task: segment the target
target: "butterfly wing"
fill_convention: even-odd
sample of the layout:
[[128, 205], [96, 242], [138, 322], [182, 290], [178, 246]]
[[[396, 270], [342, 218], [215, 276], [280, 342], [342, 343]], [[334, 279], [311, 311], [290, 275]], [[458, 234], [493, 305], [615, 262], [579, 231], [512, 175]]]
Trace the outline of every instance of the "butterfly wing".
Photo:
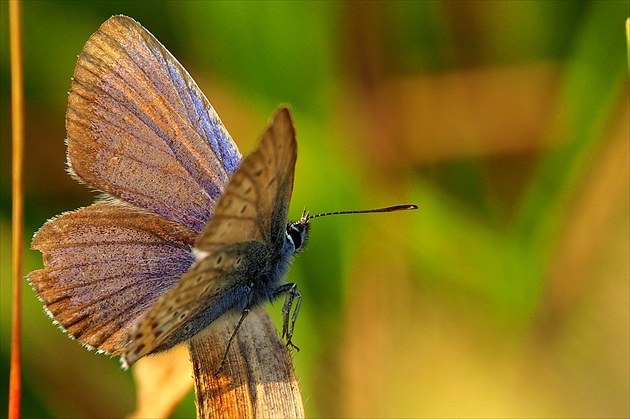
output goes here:
[[216, 206], [214, 216], [210, 221], [195, 245], [201, 257], [168, 294], [164, 296], [138, 324], [129, 338], [129, 345], [124, 349], [123, 362], [130, 366], [138, 359], [157, 350], [162, 350], [190, 338], [226, 312], [235, 307], [247, 308], [250, 289], [251, 274], [262, 272], [280, 250], [286, 234], [288, 207], [292, 190], [295, 164], [297, 156], [297, 144], [289, 110], [283, 107], [276, 112], [262, 138], [256, 151], [244, 160], [241, 167], [233, 176]]
[[194, 262], [194, 258], [190, 250], [197, 234], [190, 229], [163, 217], [121, 202], [103, 201], [73, 212], [66, 213], [47, 222], [36, 234], [31, 247], [42, 252], [45, 268], [29, 273], [28, 279], [51, 317], [72, 336], [84, 344], [115, 355], [120, 353], [126, 337], [138, 319], [154, 305], [160, 295], [172, 287]]
[[214, 217], [207, 225], [194, 247], [202, 252], [211, 253], [226, 245], [239, 243], [249, 240], [258, 240], [268, 244], [273, 249], [280, 248], [285, 238], [288, 216], [288, 209], [292, 193], [295, 167], [297, 156], [297, 143], [295, 139], [295, 131], [289, 109], [283, 106], [277, 110], [262, 137], [257, 150], [244, 161], [241, 168], [232, 178], [224, 194], [217, 204]]
[[66, 121], [69, 168], [83, 182], [110, 195], [181, 223], [199, 233], [211, 217], [214, 205], [228, 181], [229, 175], [237, 169], [241, 161], [241, 155], [215, 111], [190, 75], [156, 38], [133, 19], [123, 16], [114, 16], [108, 20], [89, 38], [77, 63], [69, 95]]

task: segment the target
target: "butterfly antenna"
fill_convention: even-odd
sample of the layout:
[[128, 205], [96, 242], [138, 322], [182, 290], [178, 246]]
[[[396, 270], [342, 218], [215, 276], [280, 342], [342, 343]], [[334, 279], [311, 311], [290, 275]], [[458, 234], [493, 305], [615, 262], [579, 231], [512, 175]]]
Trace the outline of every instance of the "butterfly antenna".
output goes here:
[[344, 211], [340, 211], [324, 213], [312, 215], [308, 215], [305, 208], [305, 214], [308, 219], [333, 215], [352, 214], [376, 213], [381, 212], [390, 212], [406, 210], [413, 210], [418, 208], [418, 206], [414, 204], [408, 204], [406, 205], [399, 205], [382, 208], [377, 209], [365, 210]]

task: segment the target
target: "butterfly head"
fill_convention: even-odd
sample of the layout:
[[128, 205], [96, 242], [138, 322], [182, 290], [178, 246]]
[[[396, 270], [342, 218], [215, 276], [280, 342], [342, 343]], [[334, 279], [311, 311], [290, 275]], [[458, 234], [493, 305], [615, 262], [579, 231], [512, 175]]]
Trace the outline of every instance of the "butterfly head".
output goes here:
[[310, 216], [306, 208], [304, 208], [302, 216], [299, 220], [288, 224], [286, 233], [287, 237], [287, 241], [289, 241], [293, 244], [295, 249], [295, 253], [301, 252], [305, 247], [308, 237], [310, 227], [309, 220]]

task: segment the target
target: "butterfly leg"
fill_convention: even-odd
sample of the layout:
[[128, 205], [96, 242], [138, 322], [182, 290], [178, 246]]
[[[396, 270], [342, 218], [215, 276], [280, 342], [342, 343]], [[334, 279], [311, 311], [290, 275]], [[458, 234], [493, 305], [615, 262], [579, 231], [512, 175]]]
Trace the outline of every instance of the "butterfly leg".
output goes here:
[[[291, 340], [293, 335], [294, 327], [299, 311], [301, 304], [301, 299], [302, 297], [300, 293], [297, 289], [297, 283], [289, 283], [280, 286], [276, 289], [274, 294], [278, 296], [281, 294], [285, 294], [285, 299], [282, 310], [283, 320], [283, 325], [282, 338], [287, 338], [287, 347], [293, 348], [299, 351], [299, 348]], [[288, 320], [291, 313], [291, 309], [293, 306], [293, 301], [297, 298], [290, 321]]]
[[227, 346], [220, 365], [218, 369], [215, 371], [214, 375], [217, 376], [222, 369], [226, 361], [228, 354], [229, 349], [233, 340], [241, 326], [246, 316], [250, 313], [250, 309], [248, 308], [243, 311], [235, 328], [228, 341]]

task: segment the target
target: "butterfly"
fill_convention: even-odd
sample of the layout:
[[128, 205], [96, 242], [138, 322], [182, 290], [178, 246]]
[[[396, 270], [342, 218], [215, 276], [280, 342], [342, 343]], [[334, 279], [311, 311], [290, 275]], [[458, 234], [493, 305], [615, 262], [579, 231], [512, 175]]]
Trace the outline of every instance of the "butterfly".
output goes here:
[[[135, 363], [139, 358], [166, 350], [185, 342], [230, 311], [242, 314], [226, 347], [226, 351], [250, 309], [284, 295], [282, 335], [289, 347], [297, 348], [291, 341], [302, 298], [295, 283], [284, 282], [292, 257], [306, 246], [311, 219], [331, 213], [310, 216], [305, 210], [299, 221], [288, 222], [288, 209], [292, 193], [297, 152], [296, 136], [289, 107], [282, 106], [275, 112], [255, 151], [244, 159], [217, 114], [190, 75], [154, 36], [130, 17], [113, 15], [89, 38], [77, 62], [68, 99], [66, 119], [69, 174], [104, 195], [90, 206], [62, 214], [46, 222], [34, 236], [31, 247], [43, 253], [44, 268], [30, 273], [28, 279], [48, 313], [59, 326], [84, 345], [112, 355], [119, 355], [125, 368]], [[379, 212], [415, 208], [414, 204], [376, 210], [337, 212], [342, 213]]]

